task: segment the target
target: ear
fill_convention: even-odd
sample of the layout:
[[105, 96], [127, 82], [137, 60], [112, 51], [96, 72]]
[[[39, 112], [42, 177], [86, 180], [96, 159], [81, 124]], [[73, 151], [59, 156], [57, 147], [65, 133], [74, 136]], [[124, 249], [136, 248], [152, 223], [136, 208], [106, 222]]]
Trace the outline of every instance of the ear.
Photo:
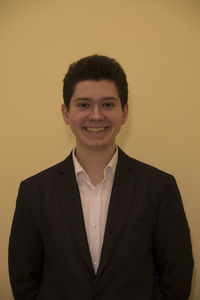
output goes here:
[[122, 124], [125, 124], [128, 117], [128, 104], [126, 104], [122, 110], [122, 115], [123, 113], [122, 118]]
[[69, 124], [69, 111], [65, 104], [63, 103], [61, 107], [61, 111], [62, 111], [63, 118], [66, 124]]

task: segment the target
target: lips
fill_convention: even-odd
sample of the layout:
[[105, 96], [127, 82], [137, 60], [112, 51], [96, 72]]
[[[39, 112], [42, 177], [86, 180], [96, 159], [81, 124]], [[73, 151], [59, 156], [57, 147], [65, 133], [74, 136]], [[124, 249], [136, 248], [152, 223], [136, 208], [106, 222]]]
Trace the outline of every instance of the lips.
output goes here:
[[90, 132], [100, 132], [106, 129], [108, 127], [85, 127], [86, 130]]

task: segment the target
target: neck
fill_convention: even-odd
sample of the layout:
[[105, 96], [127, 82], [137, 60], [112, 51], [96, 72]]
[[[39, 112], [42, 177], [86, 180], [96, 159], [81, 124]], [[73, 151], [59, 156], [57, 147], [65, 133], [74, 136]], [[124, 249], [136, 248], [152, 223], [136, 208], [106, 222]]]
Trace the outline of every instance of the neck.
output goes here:
[[93, 185], [94, 184], [95, 185], [102, 181], [104, 177], [104, 169], [107, 164], [108, 164], [115, 152], [116, 148], [115, 144], [112, 147], [108, 148], [95, 150], [93, 149], [84, 149], [81, 147], [77, 145], [75, 151], [75, 153], [76, 157], [83, 168], [88, 175]]

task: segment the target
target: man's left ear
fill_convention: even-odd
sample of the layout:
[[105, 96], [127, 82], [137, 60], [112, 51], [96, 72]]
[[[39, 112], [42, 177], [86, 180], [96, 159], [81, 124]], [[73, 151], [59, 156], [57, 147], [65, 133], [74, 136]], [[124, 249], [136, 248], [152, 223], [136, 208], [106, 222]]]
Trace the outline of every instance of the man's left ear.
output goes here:
[[64, 103], [63, 103], [61, 107], [61, 111], [62, 111], [63, 118], [66, 124], [69, 124], [69, 113], [68, 109]]
[[127, 104], [123, 107], [122, 112], [123, 110], [122, 123], [123, 124], [125, 124], [128, 116], [128, 104]]

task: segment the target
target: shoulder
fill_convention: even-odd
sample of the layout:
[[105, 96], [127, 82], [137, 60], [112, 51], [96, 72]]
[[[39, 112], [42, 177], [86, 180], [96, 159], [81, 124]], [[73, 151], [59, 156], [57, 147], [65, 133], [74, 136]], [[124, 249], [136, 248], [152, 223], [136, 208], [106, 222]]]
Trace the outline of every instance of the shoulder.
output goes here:
[[27, 187], [31, 186], [44, 185], [46, 184], [49, 185], [55, 181], [60, 175], [64, 174], [66, 170], [69, 172], [73, 173], [73, 163], [71, 155], [71, 153], [66, 159], [60, 162], [41, 171], [25, 179], [21, 182], [21, 186]]
[[131, 177], [139, 183], [145, 184], [158, 187], [158, 186], [162, 186], [168, 183], [175, 183], [175, 179], [174, 176], [165, 171], [141, 161], [138, 160], [129, 156], [124, 152], [120, 149], [119, 150], [118, 170], [125, 169], [126, 171], [131, 173], [132, 175]]
[[171, 176], [171, 175], [163, 170], [162, 170], [157, 167], [153, 166], [149, 164], [138, 160], [128, 155], [123, 151], [120, 148], [119, 150], [119, 165], [120, 167], [124, 167], [128, 169], [133, 169], [137, 172], [146, 174], [147, 175], [154, 175], [167, 176]]
[[167, 206], [168, 205], [171, 207], [177, 206], [182, 207], [182, 202], [179, 189], [176, 181], [174, 176], [158, 168], [130, 157], [122, 151], [119, 157], [119, 165], [126, 164], [126, 170], [130, 175], [126, 177], [128, 181], [129, 179], [130, 184], [135, 187], [136, 193], [141, 196], [152, 200], [148, 203], [151, 203], [155, 207], [162, 202]]

